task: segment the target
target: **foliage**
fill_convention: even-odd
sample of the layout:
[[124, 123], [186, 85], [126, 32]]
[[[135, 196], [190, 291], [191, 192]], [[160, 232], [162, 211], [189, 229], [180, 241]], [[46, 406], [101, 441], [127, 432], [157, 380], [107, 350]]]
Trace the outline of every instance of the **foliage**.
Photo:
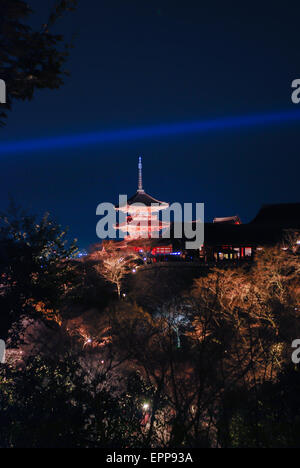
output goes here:
[[[299, 369], [290, 366], [291, 341], [299, 336], [299, 255], [293, 248], [284, 250], [279, 246], [258, 253], [253, 264], [242, 268], [212, 269], [195, 280], [192, 290], [166, 301], [151, 314], [127, 297], [122, 301], [110, 301], [105, 309], [90, 308], [63, 322], [58, 329], [66, 345], [62, 350], [76, 351], [76, 359], [47, 358], [23, 359], [24, 369], [3, 368], [0, 380], [4, 427], [8, 435], [3, 438], [3, 446], [150, 447], [179, 448], [204, 447], [277, 447], [298, 446], [300, 430], [297, 396], [299, 389]], [[124, 262], [126, 274], [139, 259], [127, 245], [107, 242], [101, 251], [98, 247], [87, 259], [77, 263], [81, 267], [66, 272], [72, 297], [76, 297], [78, 288], [97, 291], [97, 281], [87, 279], [81, 272], [96, 272], [103, 279], [106, 261], [129, 258]], [[41, 243], [37, 242], [39, 231], [31, 221], [32, 235], [18, 223], [3, 236], [7, 243], [13, 242], [12, 252], [23, 252], [17, 257], [31, 273], [34, 255], [26, 256], [28, 244], [32, 252], [43, 252], [44, 240], [49, 238], [45, 229]], [[55, 306], [43, 289], [34, 296], [28, 279], [22, 284], [13, 255], [8, 261], [10, 287], [24, 296], [28, 287], [37, 307], [45, 313], [51, 313], [50, 305]], [[61, 265], [69, 265], [67, 252], [53, 247], [43, 261], [59, 253], [51, 281], [59, 291]], [[58, 300], [61, 306], [65, 295], [63, 287]], [[149, 404], [150, 410], [141, 410], [145, 400]], [[66, 419], [70, 425], [70, 432], [67, 431]], [[77, 279], [82, 276], [82, 285]], [[35, 428], [40, 423], [40, 432]]]
[[[58, 0], [54, 8], [49, 14], [49, 18], [37, 32], [27, 23], [32, 11], [26, 1], [18, 0], [0, 0], [0, 40], [1, 44], [0, 57], [0, 77], [6, 82], [7, 92], [7, 103], [6, 108], [10, 109], [14, 100], [31, 100], [37, 89], [57, 89], [63, 84], [66, 73], [64, 66], [69, 54], [70, 45], [65, 43], [63, 35], [50, 33], [50, 30], [60, 17], [67, 12], [74, 10], [77, 0]], [[0, 124], [4, 125], [5, 120], [7, 116], [5, 112], [0, 112]]]
[[115, 447], [124, 448], [131, 445], [134, 439], [136, 446], [140, 443], [139, 439], [141, 415], [141, 397], [146, 389], [138, 376], [128, 381], [130, 393], [125, 392], [118, 396], [113, 396], [111, 392], [104, 388], [105, 376], [99, 375], [92, 380], [88, 379], [78, 362], [72, 358], [66, 356], [60, 360], [35, 358], [28, 363], [25, 369], [16, 369], [5, 366], [0, 367], [0, 442], [1, 448], [68, 448]]
[[275, 381], [266, 382], [254, 391], [229, 392], [224, 395], [222, 408], [219, 415], [218, 424], [219, 443], [223, 447], [241, 448], [245, 447], [260, 448], [300, 448], [300, 414], [298, 402], [298, 397], [300, 389], [300, 371], [299, 366], [295, 367], [288, 365], [278, 376]]
[[67, 246], [66, 233], [55, 221], [51, 220], [47, 214], [40, 220], [33, 216], [29, 215], [12, 205], [8, 212], [0, 215], [0, 250], [1, 294], [0, 298], [2, 322], [3, 328], [8, 327], [12, 322], [25, 313], [41, 313], [43, 309], [55, 317], [63, 300], [74, 286], [73, 282], [74, 276], [74, 268], [69, 260], [76, 252], [76, 243]]
[[96, 258], [100, 261], [95, 267], [96, 271], [107, 281], [111, 283], [116, 287], [119, 299], [121, 296], [121, 290], [122, 282], [126, 276], [130, 273], [132, 269], [136, 268], [140, 259], [137, 253], [132, 249], [128, 248], [126, 244], [122, 242], [107, 241], [103, 243], [101, 251], [92, 253], [92, 258]]

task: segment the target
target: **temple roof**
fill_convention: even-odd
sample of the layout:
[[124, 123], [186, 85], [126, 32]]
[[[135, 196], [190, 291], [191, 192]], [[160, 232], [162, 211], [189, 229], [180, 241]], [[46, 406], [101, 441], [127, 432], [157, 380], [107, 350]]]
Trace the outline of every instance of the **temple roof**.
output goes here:
[[251, 222], [251, 224], [260, 225], [278, 226], [286, 228], [296, 229], [300, 229], [300, 203], [282, 203], [280, 204], [275, 204], [263, 205], [260, 210], [256, 216]]
[[[157, 204], [162, 208], [167, 207], [169, 206], [167, 202], [164, 202], [156, 199], [145, 192], [143, 191], [137, 191], [132, 197], [127, 200], [127, 205], [131, 205], [135, 203], [141, 203], [146, 206], [150, 208], [152, 204]], [[119, 208], [119, 205], [115, 205], [115, 208]]]
[[150, 206], [155, 203], [161, 205], [168, 205], [166, 202], [160, 201], [151, 196], [145, 192], [140, 190], [138, 190], [132, 197], [128, 199], [128, 203], [129, 205], [135, 203], [142, 203], [146, 205], [146, 206]]
[[224, 217], [218, 217], [214, 218], [213, 223], [233, 224], [241, 224], [241, 220], [240, 220], [239, 216], [235, 215], [236, 216]]

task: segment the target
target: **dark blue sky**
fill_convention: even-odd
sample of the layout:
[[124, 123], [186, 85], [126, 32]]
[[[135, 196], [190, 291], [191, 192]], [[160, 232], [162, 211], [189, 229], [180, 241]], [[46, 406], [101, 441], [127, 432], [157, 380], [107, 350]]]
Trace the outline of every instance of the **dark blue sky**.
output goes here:
[[[75, 46], [67, 65], [71, 75], [59, 91], [39, 91], [32, 102], [16, 104], [10, 114], [6, 128], [0, 130], [1, 140], [10, 141], [125, 128], [253, 114], [300, 110], [291, 100], [291, 81], [300, 77], [300, 35], [299, 28], [300, 6], [295, 2], [227, 2], [171, 1], [79, 0], [78, 11], [60, 22], [58, 29], [69, 37], [76, 32]], [[79, 245], [84, 247], [96, 241], [96, 205], [102, 201], [116, 201], [119, 193], [134, 194], [137, 182], [137, 156], [143, 154], [144, 187], [151, 195], [165, 201], [205, 202], [206, 220], [210, 221], [214, 216], [239, 215], [244, 222], [251, 220], [263, 203], [299, 201], [299, 163], [300, 121], [237, 129], [217, 130], [206, 133], [174, 135], [111, 143], [1, 156], [1, 209], [7, 206], [9, 193], [32, 212], [50, 211], [63, 225], [69, 225], [71, 234], [79, 239]], [[43, 23], [53, 0], [32, 0], [28, 2], [36, 11], [34, 22]]]

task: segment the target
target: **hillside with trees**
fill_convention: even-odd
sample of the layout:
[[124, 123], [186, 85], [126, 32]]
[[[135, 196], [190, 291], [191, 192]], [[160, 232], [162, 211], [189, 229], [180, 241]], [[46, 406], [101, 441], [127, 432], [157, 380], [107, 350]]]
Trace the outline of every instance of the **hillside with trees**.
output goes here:
[[[0, 366], [1, 447], [163, 447], [167, 448], [200, 447], [294, 447], [300, 444], [298, 396], [299, 382], [299, 366], [291, 361], [292, 341], [300, 336], [299, 317], [299, 255], [294, 241], [296, 233], [290, 234], [288, 243], [258, 252], [254, 262], [240, 267], [212, 267], [190, 274], [187, 282], [181, 281], [187, 270], [174, 264], [169, 276], [164, 273], [164, 287], [170, 287], [170, 296], [160, 296], [157, 273], [145, 275], [143, 262], [127, 245], [109, 241], [94, 247], [89, 255], [78, 259], [75, 243], [68, 245], [65, 231], [47, 215], [40, 220], [14, 207], [2, 216], [0, 235], [1, 289], [1, 336], [7, 342], [7, 363]], [[157, 292], [157, 298], [147, 307], [147, 298], [151, 289]]]

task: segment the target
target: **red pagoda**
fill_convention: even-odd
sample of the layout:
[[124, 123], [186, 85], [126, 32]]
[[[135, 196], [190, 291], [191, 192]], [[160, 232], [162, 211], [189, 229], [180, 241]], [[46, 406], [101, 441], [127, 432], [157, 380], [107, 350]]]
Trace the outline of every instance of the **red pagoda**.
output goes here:
[[159, 219], [159, 211], [168, 208], [169, 204], [156, 199], [144, 191], [142, 180], [142, 157], [140, 156], [138, 160], [138, 187], [136, 192], [132, 197], [127, 200], [127, 205], [123, 206], [116, 205], [115, 210], [124, 212], [126, 216], [126, 222], [120, 223], [116, 225], [116, 229], [122, 231], [125, 235], [124, 240], [131, 241], [135, 239], [142, 239], [159, 238], [162, 230], [169, 227], [169, 223], [163, 222]]

